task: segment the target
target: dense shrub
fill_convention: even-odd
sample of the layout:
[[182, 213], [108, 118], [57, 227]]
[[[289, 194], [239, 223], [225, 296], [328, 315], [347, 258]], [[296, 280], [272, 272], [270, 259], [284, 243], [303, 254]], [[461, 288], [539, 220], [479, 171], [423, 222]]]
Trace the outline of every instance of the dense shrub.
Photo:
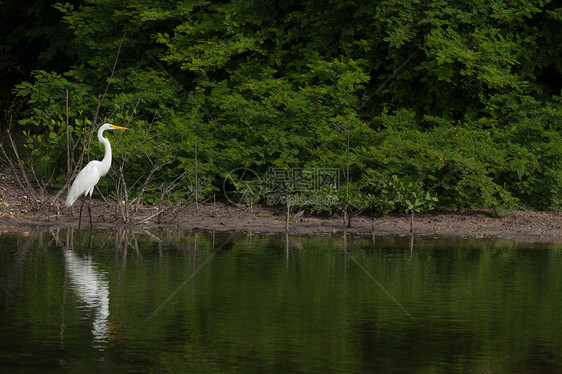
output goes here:
[[[307, 188], [298, 192], [304, 195], [325, 194], [337, 197], [338, 207], [310, 206], [316, 209], [394, 209], [391, 183], [415, 186], [424, 196], [437, 197], [436, 207], [484, 207], [504, 211], [515, 207], [557, 209], [562, 199], [560, 90], [562, 63], [559, 57], [562, 44], [561, 10], [552, 2], [520, 1], [516, 7], [504, 3], [380, 1], [279, 2], [263, 1], [197, 1], [128, 3], [96, 0], [55, 5], [63, 18], [71, 63], [57, 71], [36, 70], [28, 81], [16, 85], [14, 95], [27, 101], [27, 112], [15, 114], [34, 162], [40, 159], [42, 176], [55, 175], [59, 187], [66, 179], [67, 138], [73, 161], [86, 142], [89, 129], [107, 121], [132, 128], [117, 145], [116, 153], [127, 165], [125, 170], [132, 197], [144, 187], [146, 202], [160, 201], [162, 191], [179, 175], [178, 188], [166, 195], [170, 202], [187, 201], [197, 188], [200, 198], [208, 197], [220, 191], [225, 177], [233, 169], [246, 166], [265, 178], [270, 168], [338, 168], [341, 172], [338, 190]], [[91, 157], [101, 154], [97, 141], [92, 142]], [[150, 183], [143, 187], [143, 181], [152, 172]]]

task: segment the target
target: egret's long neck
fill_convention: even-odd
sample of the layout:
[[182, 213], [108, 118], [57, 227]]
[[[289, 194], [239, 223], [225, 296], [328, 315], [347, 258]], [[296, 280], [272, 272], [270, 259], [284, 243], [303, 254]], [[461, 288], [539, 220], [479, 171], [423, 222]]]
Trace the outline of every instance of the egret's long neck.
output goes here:
[[103, 131], [99, 131], [98, 134], [98, 139], [100, 143], [104, 145], [105, 151], [104, 157], [101, 161], [100, 170], [101, 176], [105, 176], [109, 170], [111, 166], [112, 158], [112, 151], [110, 143], [107, 139], [103, 137]]

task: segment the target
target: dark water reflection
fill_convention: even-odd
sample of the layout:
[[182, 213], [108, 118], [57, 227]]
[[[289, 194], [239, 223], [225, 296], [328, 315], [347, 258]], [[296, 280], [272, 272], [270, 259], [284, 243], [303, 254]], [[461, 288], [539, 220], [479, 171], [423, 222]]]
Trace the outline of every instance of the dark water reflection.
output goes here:
[[537, 245], [497, 241], [442, 241], [415, 238], [412, 251], [409, 238], [351, 238], [343, 235], [328, 237], [300, 237], [252, 235], [233, 233], [152, 232], [128, 230], [77, 232], [71, 229], [0, 234], [0, 372], [24, 373], [41, 371], [90, 372], [312, 372], [553, 373], [562, 372], [562, 257], [559, 244]]

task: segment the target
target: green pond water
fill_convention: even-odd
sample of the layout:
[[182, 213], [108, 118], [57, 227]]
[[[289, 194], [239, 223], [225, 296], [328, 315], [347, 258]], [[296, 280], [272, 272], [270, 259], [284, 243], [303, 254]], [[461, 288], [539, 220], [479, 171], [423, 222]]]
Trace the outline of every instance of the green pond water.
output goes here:
[[5, 373], [334, 373], [562, 373], [562, 245], [530, 244], [501, 241], [478, 241], [396, 238], [354, 238], [342, 234], [325, 237], [305, 237], [174, 231], [96, 231], [55, 230], [0, 234], [0, 372]]

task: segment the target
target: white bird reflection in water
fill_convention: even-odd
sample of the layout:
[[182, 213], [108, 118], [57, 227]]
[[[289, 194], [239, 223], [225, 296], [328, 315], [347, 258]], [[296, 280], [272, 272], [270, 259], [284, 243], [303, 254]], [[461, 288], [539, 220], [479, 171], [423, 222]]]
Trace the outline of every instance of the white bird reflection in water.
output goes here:
[[94, 347], [102, 349], [108, 344], [109, 321], [109, 287], [108, 282], [105, 278], [105, 273], [97, 269], [89, 254], [86, 258], [82, 258], [72, 250], [64, 250], [66, 267], [73, 288], [79, 298], [84, 304], [84, 309], [92, 313], [94, 319], [92, 329]]

